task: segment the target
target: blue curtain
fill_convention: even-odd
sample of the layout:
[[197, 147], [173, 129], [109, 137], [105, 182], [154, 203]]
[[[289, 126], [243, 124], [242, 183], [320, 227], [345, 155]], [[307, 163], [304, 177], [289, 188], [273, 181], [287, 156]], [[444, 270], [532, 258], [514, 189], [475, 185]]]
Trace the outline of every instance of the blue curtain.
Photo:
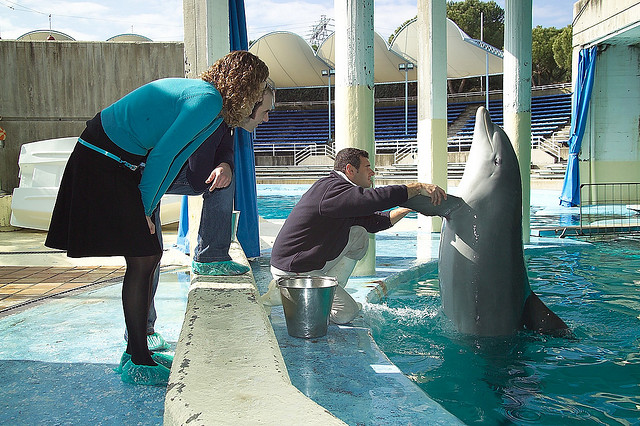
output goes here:
[[[236, 182], [235, 199], [235, 209], [240, 211], [237, 234], [238, 239], [247, 257], [258, 257], [260, 253], [259, 226], [257, 207], [257, 192], [255, 174], [255, 164], [252, 134], [238, 127], [235, 136], [234, 146], [235, 150], [235, 176]], [[229, 0], [230, 38], [230, 50], [248, 50], [248, 44], [244, 0]]]
[[581, 145], [585, 129], [590, 99], [592, 91], [595, 74], [595, 67], [597, 52], [597, 46], [585, 49], [582, 49], [579, 54], [578, 74], [576, 77], [576, 83], [573, 96], [571, 134], [568, 142], [569, 146], [569, 155], [560, 202], [562, 206], [572, 207], [580, 205], [580, 193], [579, 166], [578, 155], [581, 149]]

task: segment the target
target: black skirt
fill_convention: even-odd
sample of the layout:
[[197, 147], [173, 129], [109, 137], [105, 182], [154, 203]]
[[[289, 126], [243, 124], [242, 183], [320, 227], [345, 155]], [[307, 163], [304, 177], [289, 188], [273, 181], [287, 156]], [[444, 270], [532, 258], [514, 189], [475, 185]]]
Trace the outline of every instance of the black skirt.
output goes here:
[[[162, 250], [156, 234], [151, 234], [146, 219], [140, 191], [138, 187], [141, 177], [141, 170], [132, 171], [116, 161], [81, 144], [77, 143], [68, 161], [62, 178], [45, 244], [48, 247], [66, 250], [68, 257], [119, 256], [147, 256], [160, 254]], [[140, 164], [146, 158], [126, 152], [113, 143], [104, 133], [99, 114], [87, 123], [87, 127], [81, 136], [82, 139], [107, 151], [133, 164]]]

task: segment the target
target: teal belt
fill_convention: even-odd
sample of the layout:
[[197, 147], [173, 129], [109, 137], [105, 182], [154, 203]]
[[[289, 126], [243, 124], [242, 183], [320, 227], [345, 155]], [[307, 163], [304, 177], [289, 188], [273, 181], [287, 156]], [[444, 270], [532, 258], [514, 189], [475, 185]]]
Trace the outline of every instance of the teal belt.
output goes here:
[[111, 153], [88, 142], [87, 142], [80, 138], [78, 138], [78, 142], [83, 145], [114, 160], [133, 171], [135, 171], [139, 168], [143, 168], [146, 164], [144, 162], [139, 165], [135, 165], [128, 162]]

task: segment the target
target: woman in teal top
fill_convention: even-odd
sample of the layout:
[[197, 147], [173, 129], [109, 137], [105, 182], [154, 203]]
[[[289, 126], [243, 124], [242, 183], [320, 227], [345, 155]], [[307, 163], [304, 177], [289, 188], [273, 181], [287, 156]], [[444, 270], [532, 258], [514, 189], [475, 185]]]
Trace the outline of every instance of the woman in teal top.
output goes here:
[[171, 361], [170, 357], [150, 353], [147, 348], [146, 323], [152, 274], [160, 261], [162, 250], [155, 234], [156, 223], [150, 218], [160, 199], [190, 156], [217, 128], [223, 120], [230, 127], [236, 127], [251, 114], [254, 105], [261, 100], [269, 70], [260, 59], [246, 51], [235, 51], [220, 59], [197, 79], [171, 78], [156, 80], [133, 91], [106, 108], [89, 121], [68, 161], [61, 183], [45, 246], [66, 250], [69, 257], [110, 256], [124, 256], [127, 264], [122, 293], [124, 315], [129, 338], [118, 369], [124, 382], [166, 386]]

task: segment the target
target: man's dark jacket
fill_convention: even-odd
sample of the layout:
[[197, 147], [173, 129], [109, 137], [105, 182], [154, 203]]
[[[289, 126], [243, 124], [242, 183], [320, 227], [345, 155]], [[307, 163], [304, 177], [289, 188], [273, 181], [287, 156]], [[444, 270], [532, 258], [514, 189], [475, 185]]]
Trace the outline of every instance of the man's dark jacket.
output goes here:
[[407, 200], [407, 188], [403, 185], [393, 185], [370, 189], [365, 189], [354, 185], [333, 170], [330, 175], [317, 181], [302, 197], [288, 216], [274, 243], [271, 256], [271, 265], [283, 271], [302, 273], [323, 268], [327, 261], [335, 259], [347, 245], [350, 227], [356, 225], [362, 226], [369, 232], [373, 233], [392, 227], [388, 212], [380, 212], [397, 206]]

